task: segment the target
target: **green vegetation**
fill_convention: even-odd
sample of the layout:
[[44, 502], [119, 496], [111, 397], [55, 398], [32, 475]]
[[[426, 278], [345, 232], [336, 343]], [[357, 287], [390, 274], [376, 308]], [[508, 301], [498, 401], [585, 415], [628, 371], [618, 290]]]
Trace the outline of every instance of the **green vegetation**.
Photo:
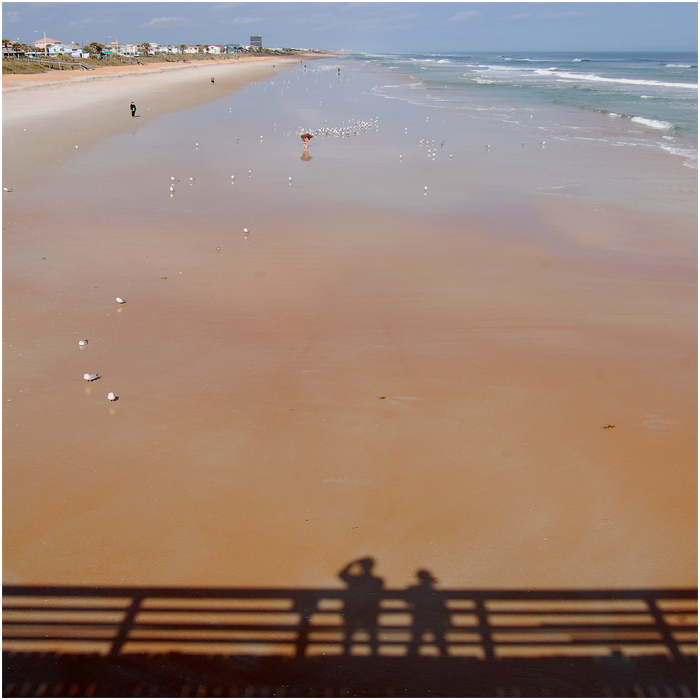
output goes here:
[[105, 46], [97, 42], [93, 42], [83, 48], [89, 52], [91, 57], [99, 57], [103, 55], [103, 51]]
[[2, 64], [2, 74], [33, 74], [47, 72], [49, 69], [37, 63], [24, 60], [3, 59]]

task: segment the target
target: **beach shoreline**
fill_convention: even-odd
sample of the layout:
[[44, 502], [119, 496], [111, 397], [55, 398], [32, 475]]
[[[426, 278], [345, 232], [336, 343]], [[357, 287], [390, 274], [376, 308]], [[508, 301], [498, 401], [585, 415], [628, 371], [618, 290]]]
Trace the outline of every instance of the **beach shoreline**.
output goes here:
[[[350, 560], [372, 556], [387, 587], [406, 587], [426, 567], [448, 588], [667, 588], [695, 584], [696, 368], [696, 177], [666, 153], [605, 148], [596, 142], [525, 136], [510, 124], [371, 97], [378, 76], [362, 67], [310, 64], [308, 72], [274, 61], [207, 67], [11, 92], [4, 118], [4, 200], [4, 373], [5, 583], [214, 586], [341, 586], [338, 573]], [[361, 122], [349, 136], [315, 137], [304, 155], [297, 129], [325, 127], [336, 133]], [[127, 107], [133, 98], [142, 116], [132, 120]]]

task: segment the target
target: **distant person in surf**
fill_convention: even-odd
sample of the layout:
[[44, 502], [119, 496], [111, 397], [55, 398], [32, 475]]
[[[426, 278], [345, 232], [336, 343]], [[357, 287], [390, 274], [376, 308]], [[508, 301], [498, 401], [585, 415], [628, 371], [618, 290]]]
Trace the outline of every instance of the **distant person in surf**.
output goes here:
[[215, 80], [213, 76], [211, 79], [211, 83], [214, 84], [215, 84]]
[[301, 158], [302, 160], [307, 161], [311, 160], [312, 158], [308, 151], [308, 147], [310, 140], [314, 137], [310, 134], [306, 133], [301, 135], [301, 139], [303, 144], [303, 150]]
[[136, 106], [132, 100], [130, 107], [131, 115], [133, 119], [136, 115]]

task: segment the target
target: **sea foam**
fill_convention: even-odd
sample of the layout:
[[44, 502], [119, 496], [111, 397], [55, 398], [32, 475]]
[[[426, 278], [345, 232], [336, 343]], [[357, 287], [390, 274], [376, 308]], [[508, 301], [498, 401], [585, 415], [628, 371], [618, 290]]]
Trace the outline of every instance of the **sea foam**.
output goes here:
[[668, 87], [698, 90], [698, 85], [685, 83], [665, 82], [650, 80], [623, 78], [609, 78], [593, 74], [581, 74], [563, 71], [555, 73], [558, 76], [576, 80], [596, 82], [611, 83], [633, 85], [640, 85], [658, 87]]
[[674, 128], [674, 125], [668, 122], [664, 121], [645, 118], [643, 117], [636, 116], [631, 118], [631, 121], [637, 123], [656, 129], [665, 130]]

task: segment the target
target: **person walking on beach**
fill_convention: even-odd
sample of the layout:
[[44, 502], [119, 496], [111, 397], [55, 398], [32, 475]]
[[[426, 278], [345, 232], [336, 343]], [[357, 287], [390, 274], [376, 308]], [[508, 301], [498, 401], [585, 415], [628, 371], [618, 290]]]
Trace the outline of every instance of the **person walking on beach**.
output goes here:
[[134, 118], [136, 114], [136, 106], [132, 100], [130, 107], [132, 118]]
[[369, 635], [372, 654], [377, 655], [377, 628], [383, 582], [381, 578], [372, 575], [372, 569], [375, 563], [372, 558], [365, 558], [351, 562], [338, 574], [348, 587], [342, 614], [345, 622], [344, 649], [345, 655], [349, 655], [353, 641], [352, 637], [356, 631], [363, 630]]
[[211, 79], [211, 83], [214, 84], [215, 84], [215, 80], [213, 76]]
[[301, 159], [305, 161], [311, 160], [312, 158], [308, 151], [308, 147], [310, 140], [314, 137], [310, 134], [306, 133], [301, 136], [301, 138], [303, 145], [303, 149]]

